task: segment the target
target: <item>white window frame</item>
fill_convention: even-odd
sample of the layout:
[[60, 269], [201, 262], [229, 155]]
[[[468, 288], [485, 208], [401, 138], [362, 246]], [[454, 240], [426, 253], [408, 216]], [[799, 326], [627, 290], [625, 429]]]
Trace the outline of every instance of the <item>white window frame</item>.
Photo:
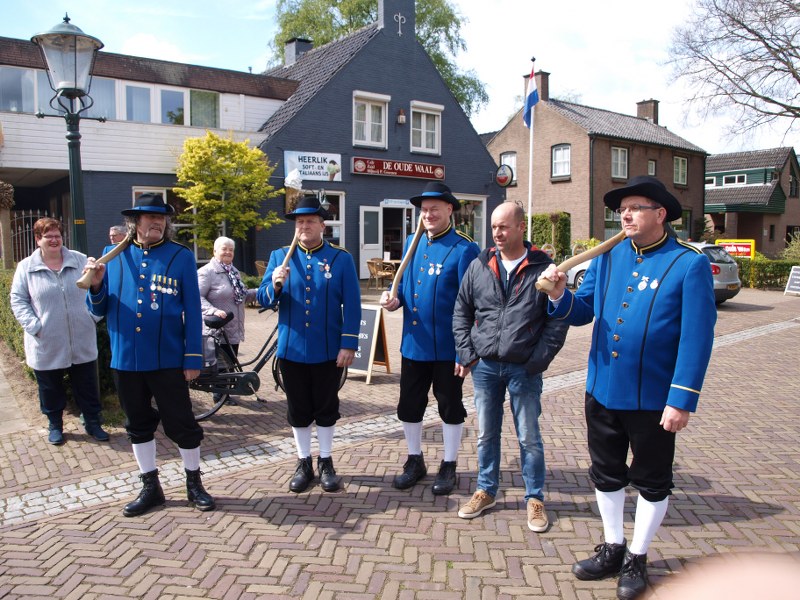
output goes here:
[[345, 205], [346, 199], [344, 191], [335, 190], [326, 191], [326, 196], [337, 196], [339, 204], [339, 218], [335, 220], [328, 220], [324, 221], [325, 227], [339, 228], [338, 246], [345, 247], [346, 245], [345, 232]]
[[[391, 96], [383, 94], [379, 94], [360, 90], [353, 90], [352, 133], [352, 145], [357, 146], [379, 148], [385, 149], [388, 148], [388, 129], [387, 125], [388, 113], [388, 107], [391, 100]], [[377, 106], [381, 108], [381, 139], [377, 140], [371, 139], [367, 139], [361, 140], [356, 138], [356, 109], [359, 104], [364, 104], [368, 108]], [[365, 132], [367, 136], [371, 136], [371, 125], [374, 125], [370, 121], [366, 121]]]
[[687, 185], [688, 177], [688, 161], [687, 157], [673, 156], [673, 183], [680, 185]]
[[[156, 94], [156, 85], [124, 80], [120, 82], [121, 88], [121, 92], [118, 96], [118, 100], [120, 105], [120, 110], [118, 110], [118, 115], [121, 116], [123, 121], [131, 123], [149, 123], [160, 122], [160, 117], [158, 118], [158, 113], [155, 109], [155, 105], [160, 103], [160, 94]], [[150, 113], [149, 120], [145, 121], [136, 121], [128, 118], [127, 105], [127, 87], [148, 89], [150, 101], [149, 104]]]
[[716, 187], [716, 177], [712, 176], [706, 176], [705, 179], [705, 187], [707, 188], [711, 188]]
[[723, 187], [736, 186], [747, 185], [747, 174], [733, 174], [723, 176]]
[[[558, 144], [551, 147], [551, 178], [567, 177], [571, 177], [571, 144]], [[566, 165], [566, 172], [556, 172], [558, 167], [562, 167]], [[565, 158], [559, 154], [566, 154], [566, 158]]]
[[651, 176], [656, 176], [656, 168], [657, 164], [656, 160], [652, 159], [648, 159], [648, 175]]
[[628, 179], [628, 149], [626, 148], [611, 146], [611, 177], [614, 179]]
[[[411, 112], [409, 134], [410, 138], [409, 143], [411, 152], [437, 155], [441, 154], [441, 137], [443, 105], [420, 101], [416, 100], [412, 100], [410, 104]], [[433, 122], [434, 136], [433, 148], [426, 145], [428, 127], [425, 127]], [[423, 122], [423, 127], [419, 129], [414, 128], [415, 115], [420, 115]], [[419, 131], [422, 145], [414, 145], [414, 131]]]
[[161, 121], [162, 103], [162, 92], [166, 91], [182, 93], [183, 97], [183, 104], [184, 112], [183, 116], [184, 120], [183, 126], [187, 125], [190, 121], [190, 105], [189, 90], [185, 88], [179, 88], [168, 86], [157, 86], [155, 96], [157, 105], [155, 111], [158, 118], [156, 122], [159, 124], [166, 125], [177, 126], [173, 123], [165, 123]]
[[517, 185], [517, 151], [508, 151], [500, 154], [500, 165], [506, 165], [511, 168], [512, 174], [512, 180], [510, 185]]

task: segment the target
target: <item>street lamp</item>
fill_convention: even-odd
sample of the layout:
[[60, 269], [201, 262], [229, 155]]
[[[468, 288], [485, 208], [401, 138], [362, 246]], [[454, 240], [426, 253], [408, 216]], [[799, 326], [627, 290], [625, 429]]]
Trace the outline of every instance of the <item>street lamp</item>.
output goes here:
[[[69, 154], [70, 197], [72, 217], [72, 247], [87, 255], [88, 250], [84, 212], [83, 184], [80, 153], [80, 139], [79, 124], [82, 113], [94, 104], [89, 94], [92, 71], [98, 50], [104, 46], [98, 39], [83, 33], [81, 29], [71, 24], [67, 14], [64, 20], [49, 31], [32, 36], [31, 41], [39, 46], [46, 66], [50, 85], [56, 95], [48, 102], [53, 109], [64, 116], [66, 123]], [[52, 116], [37, 112], [36, 117]]]

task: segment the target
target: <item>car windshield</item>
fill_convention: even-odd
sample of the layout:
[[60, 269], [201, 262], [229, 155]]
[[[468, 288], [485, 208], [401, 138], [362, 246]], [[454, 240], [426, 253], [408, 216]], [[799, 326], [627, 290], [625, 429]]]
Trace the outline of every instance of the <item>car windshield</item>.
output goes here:
[[733, 263], [735, 262], [731, 256], [722, 248], [717, 246], [712, 247], [706, 247], [702, 249], [703, 251], [709, 258], [712, 263]]

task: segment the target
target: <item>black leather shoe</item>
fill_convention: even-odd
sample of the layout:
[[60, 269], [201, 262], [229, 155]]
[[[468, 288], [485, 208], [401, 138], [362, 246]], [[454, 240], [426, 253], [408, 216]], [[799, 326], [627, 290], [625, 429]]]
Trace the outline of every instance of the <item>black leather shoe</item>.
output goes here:
[[204, 488], [201, 481], [201, 473], [199, 469], [194, 471], [186, 470], [186, 479], [187, 497], [190, 502], [193, 502], [196, 508], [201, 511], [209, 511], [214, 510], [216, 506], [213, 498], [207, 492]]
[[618, 574], [622, 566], [626, 551], [626, 542], [624, 539], [621, 544], [614, 544], [604, 543], [597, 545], [594, 549], [595, 555], [575, 563], [572, 568], [572, 572], [579, 580], [595, 580], [604, 578], [613, 574]]
[[298, 460], [294, 476], [290, 482], [289, 487], [290, 491], [296, 493], [300, 493], [306, 490], [314, 477], [313, 464], [311, 456]]
[[427, 471], [422, 454], [414, 455], [409, 454], [406, 462], [405, 462], [402, 473], [394, 478], [393, 483], [393, 487], [402, 490], [410, 488], [416, 484], [421, 479], [427, 475]]
[[643, 594], [646, 590], [648, 585], [647, 566], [647, 554], [637, 555], [626, 551], [621, 569], [617, 587], [617, 598], [620, 600], [633, 600]]
[[437, 475], [432, 488], [432, 493], [435, 495], [446, 495], [452, 492], [456, 485], [456, 466], [458, 464], [454, 461], [442, 461]]
[[318, 472], [322, 489], [326, 492], [334, 492], [340, 489], [340, 479], [336, 474], [331, 457], [324, 458], [318, 457]]
[[154, 470], [140, 475], [139, 477], [143, 485], [142, 489], [138, 497], [133, 501], [127, 504], [123, 510], [123, 515], [127, 517], [132, 517], [142, 515], [154, 507], [165, 504], [165, 499], [158, 476], [158, 471]]

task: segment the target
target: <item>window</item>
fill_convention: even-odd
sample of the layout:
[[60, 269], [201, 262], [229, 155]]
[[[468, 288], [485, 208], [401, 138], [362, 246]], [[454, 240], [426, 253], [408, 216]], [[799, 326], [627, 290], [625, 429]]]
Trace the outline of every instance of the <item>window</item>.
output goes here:
[[411, 101], [411, 152], [417, 152], [434, 153], [439, 154], [441, 150], [440, 134], [441, 128], [441, 114], [445, 106], [417, 101]]
[[151, 109], [150, 88], [130, 85], [126, 85], [125, 89], [126, 95], [126, 120], [130, 121], [147, 123], [151, 122]]
[[656, 160], [648, 160], [648, 168], [647, 172], [649, 176], [656, 176]]
[[387, 109], [390, 96], [364, 92], [356, 90], [352, 93], [354, 98], [353, 107], [353, 145], [359, 145], [386, 148], [387, 144], [385, 132], [387, 127], [386, 122]]
[[552, 160], [551, 177], [555, 178], [560, 177], [569, 177], [571, 174], [571, 165], [570, 158], [571, 146], [568, 144], [563, 144], [552, 147]]
[[738, 174], [736, 175], [729, 175], [723, 176], [723, 186], [734, 185], [741, 185], [746, 184], [746, 174]]
[[770, 223], [769, 228], [769, 241], [774, 243], [775, 239], [775, 225]]
[[190, 103], [191, 125], [196, 127], [219, 128], [219, 93], [213, 92], [190, 90]]
[[686, 186], [687, 182], [688, 160], [684, 157], [676, 157], [673, 158], [673, 183]]
[[[52, 107], [50, 102], [55, 94], [50, 86], [49, 79], [46, 71], [35, 71], [36, 75], [37, 96], [36, 107], [36, 112], [41, 111], [43, 114], [50, 115], [60, 116], [64, 114], [64, 110], [57, 110]], [[57, 102], [54, 103], [58, 106]]]
[[93, 106], [85, 113], [87, 117], [96, 118], [117, 119], [116, 104], [116, 83], [114, 79], [97, 78], [93, 77], [90, 90], [90, 94], [94, 102]]
[[795, 173], [790, 173], [789, 197], [797, 197], [800, 193], [798, 183], [798, 179]]
[[628, 150], [624, 148], [612, 147], [611, 152], [612, 165], [611, 174], [612, 178], [623, 179], [627, 179], [628, 175]]
[[500, 155], [500, 165], [506, 165], [511, 168], [512, 174], [512, 181], [510, 185], [516, 185], [517, 181], [517, 156], [516, 152], [505, 152]]
[[[0, 111], [31, 113], [35, 112], [34, 99], [34, 71], [29, 69], [21, 69], [6, 67], [0, 67]], [[47, 106], [48, 95], [44, 102], [44, 106]], [[44, 90], [49, 91], [49, 83]]]
[[160, 123], [167, 124], [184, 125], [184, 114], [185, 110], [184, 105], [185, 92], [176, 90], [162, 89], [160, 93]]
[[711, 187], [715, 187], [716, 183], [716, 181], [715, 177], [711, 176], [709, 177], [705, 177], [705, 187], [707, 188]]
[[342, 219], [344, 204], [343, 194], [327, 191], [325, 194], [325, 199], [331, 205], [326, 209], [331, 218], [325, 221], [325, 228], [322, 237], [330, 243], [341, 246], [345, 245], [344, 234], [345, 229]]
[[690, 232], [691, 216], [691, 210], [682, 210], [681, 216], [680, 218], [670, 223], [678, 238], [684, 241], [688, 241]]
[[465, 195], [459, 194], [459, 199], [461, 206], [460, 211], [453, 213], [456, 223], [456, 229], [467, 235], [471, 238], [482, 248], [484, 248], [484, 214], [485, 200], [475, 196], [465, 199]]

